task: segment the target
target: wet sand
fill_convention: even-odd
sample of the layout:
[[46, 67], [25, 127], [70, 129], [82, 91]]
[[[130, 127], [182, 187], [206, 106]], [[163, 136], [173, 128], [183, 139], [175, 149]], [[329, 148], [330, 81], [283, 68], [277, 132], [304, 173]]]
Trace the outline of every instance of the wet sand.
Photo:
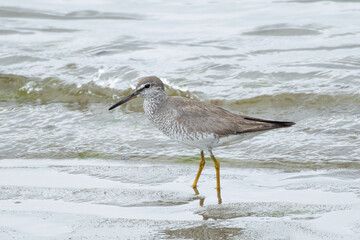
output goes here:
[[0, 238], [4, 240], [14, 239], [240, 239], [358, 239], [360, 235], [360, 189], [359, 170], [320, 170], [286, 171], [232, 167], [226, 165], [221, 167], [222, 194], [223, 204], [217, 204], [215, 184], [215, 172], [212, 165], [208, 163], [199, 181], [199, 195], [195, 194], [191, 186], [197, 168], [196, 164], [145, 164], [94, 159], [62, 160], [50, 159], [46, 160], [32, 159], [22, 160], [0, 160]]

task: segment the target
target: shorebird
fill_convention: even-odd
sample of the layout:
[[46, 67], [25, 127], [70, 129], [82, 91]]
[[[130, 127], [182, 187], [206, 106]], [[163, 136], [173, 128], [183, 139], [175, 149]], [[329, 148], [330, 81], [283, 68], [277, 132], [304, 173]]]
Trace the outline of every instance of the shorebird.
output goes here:
[[109, 108], [109, 111], [128, 101], [139, 96], [144, 99], [143, 106], [145, 114], [154, 125], [167, 136], [184, 144], [200, 149], [200, 161], [199, 168], [192, 186], [195, 191], [200, 176], [205, 164], [204, 151], [207, 151], [214, 163], [216, 174], [216, 188], [218, 192], [218, 197], [219, 203], [221, 203], [220, 190], [220, 164], [216, 159], [212, 152], [213, 148], [220, 145], [231, 137], [240, 138], [248, 137], [254, 135], [263, 131], [277, 128], [288, 127], [296, 123], [290, 122], [266, 120], [233, 113], [222, 108], [211, 104], [176, 96], [167, 96], [163, 82], [158, 78], [154, 76], [149, 76], [139, 79], [135, 91], [118, 102]]

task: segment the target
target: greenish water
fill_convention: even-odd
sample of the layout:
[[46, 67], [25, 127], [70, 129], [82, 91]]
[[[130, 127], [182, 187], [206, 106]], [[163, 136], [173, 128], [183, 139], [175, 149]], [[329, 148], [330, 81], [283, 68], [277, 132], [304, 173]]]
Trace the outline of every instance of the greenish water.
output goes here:
[[[356, 239], [360, 234], [359, 212], [360, 128], [360, 3], [356, 1], [218, 1], [106, 1], [46, 2], [39, 0], [10, 2], [0, 1], [0, 239], [117, 239], [240, 239]], [[262, 118], [297, 122], [294, 127], [266, 132], [251, 139], [213, 150], [221, 165], [222, 205], [217, 205], [215, 186], [215, 172], [209, 160], [199, 182], [199, 195], [190, 186], [195, 176], [200, 156], [199, 150], [186, 148], [162, 135], [144, 116], [141, 99], [134, 100], [114, 111], [107, 111], [111, 105], [131, 92], [140, 76], [156, 75], [165, 82], [167, 94], [212, 103], [234, 112]]]

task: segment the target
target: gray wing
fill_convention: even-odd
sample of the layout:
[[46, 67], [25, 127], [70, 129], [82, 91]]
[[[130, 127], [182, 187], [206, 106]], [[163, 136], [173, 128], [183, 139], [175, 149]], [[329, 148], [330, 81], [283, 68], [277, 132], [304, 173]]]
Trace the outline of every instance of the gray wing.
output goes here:
[[169, 97], [170, 104], [176, 112], [176, 120], [181, 124], [188, 127], [191, 130], [207, 133], [211, 132], [216, 134], [221, 137], [231, 135], [272, 129], [277, 128], [290, 126], [295, 123], [289, 122], [283, 122], [267, 120], [240, 115], [235, 114], [214, 105], [179, 97]]

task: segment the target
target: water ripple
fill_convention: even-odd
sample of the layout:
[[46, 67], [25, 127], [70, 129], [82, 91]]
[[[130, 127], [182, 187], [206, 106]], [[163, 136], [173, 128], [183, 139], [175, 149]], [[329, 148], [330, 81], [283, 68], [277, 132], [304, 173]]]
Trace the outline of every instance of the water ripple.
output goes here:
[[250, 31], [244, 32], [243, 35], [264, 36], [289, 36], [287, 37], [294, 36], [307, 36], [320, 35], [321, 33], [320, 31], [313, 27], [309, 26], [299, 26], [299, 27], [286, 24], [278, 24], [274, 25], [269, 25], [258, 27], [257, 29]]
[[142, 15], [136, 14], [119, 13], [111, 12], [102, 12], [91, 10], [75, 11], [63, 14], [64, 13], [58, 13], [52, 12], [54, 13], [45, 12], [33, 9], [20, 8], [16, 7], [2, 7], [0, 10], [0, 14], [1, 18], [29, 18], [40, 19], [63, 20], [84, 20], [101, 19], [106, 20], [104, 19], [115, 20], [142, 20], [146, 18]]
[[356, 49], [360, 48], [360, 44], [343, 44], [345, 45], [331, 46], [326, 46], [312, 47], [302, 48], [276, 49], [258, 50], [250, 52], [247, 54], [254, 55], [259, 55], [273, 53], [291, 52], [304, 51], [327, 51], [345, 49]]

